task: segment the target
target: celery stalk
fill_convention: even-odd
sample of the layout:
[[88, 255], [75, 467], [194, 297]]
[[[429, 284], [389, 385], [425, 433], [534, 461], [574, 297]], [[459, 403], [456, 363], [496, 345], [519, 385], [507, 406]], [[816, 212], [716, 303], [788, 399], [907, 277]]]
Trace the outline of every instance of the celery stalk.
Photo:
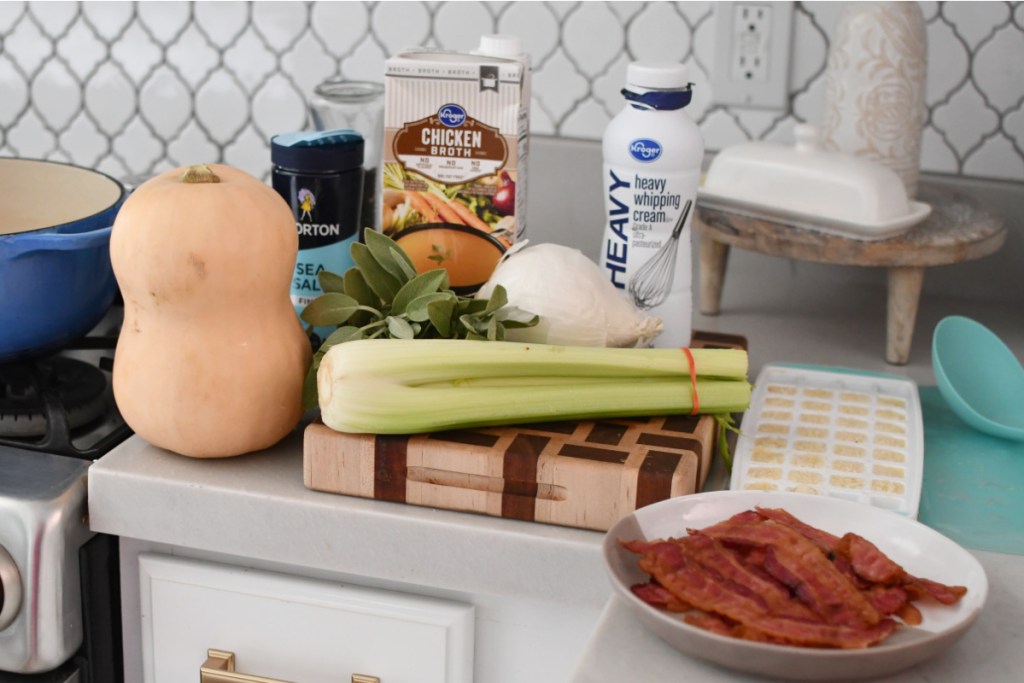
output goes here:
[[[317, 380], [322, 419], [326, 425], [340, 432], [402, 434], [539, 421], [690, 413], [692, 409], [692, 390], [688, 364], [682, 351], [671, 349], [631, 349], [572, 347], [534, 344], [438, 339], [421, 340], [371, 339], [342, 343], [331, 348], [320, 363]], [[727, 349], [693, 349], [700, 413], [724, 413], [745, 411], [750, 398], [746, 351]]]

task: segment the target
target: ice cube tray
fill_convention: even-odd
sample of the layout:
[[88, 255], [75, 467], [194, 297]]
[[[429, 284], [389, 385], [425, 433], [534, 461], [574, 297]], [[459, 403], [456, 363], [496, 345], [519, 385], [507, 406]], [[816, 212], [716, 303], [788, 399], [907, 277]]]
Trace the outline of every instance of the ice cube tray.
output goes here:
[[923, 468], [923, 425], [917, 386], [912, 380], [889, 375], [862, 373], [836, 368], [816, 369], [770, 363], [759, 372], [749, 407], [744, 416], [737, 441], [730, 484], [730, 489], [799, 492], [829, 496], [870, 504], [916, 519], [920, 499]]

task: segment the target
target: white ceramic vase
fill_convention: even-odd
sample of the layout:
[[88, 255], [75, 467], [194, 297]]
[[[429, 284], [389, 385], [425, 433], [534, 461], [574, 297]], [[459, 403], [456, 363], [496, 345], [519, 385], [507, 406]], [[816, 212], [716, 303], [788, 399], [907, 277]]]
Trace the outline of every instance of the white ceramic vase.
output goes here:
[[922, 132], [925, 119], [926, 29], [921, 9], [916, 2], [848, 2], [840, 15], [832, 39], [827, 63], [825, 100], [821, 142], [823, 149], [843, 152], [884, 164], [896, 172], [903, 181], [910, 199], [917, 193]]

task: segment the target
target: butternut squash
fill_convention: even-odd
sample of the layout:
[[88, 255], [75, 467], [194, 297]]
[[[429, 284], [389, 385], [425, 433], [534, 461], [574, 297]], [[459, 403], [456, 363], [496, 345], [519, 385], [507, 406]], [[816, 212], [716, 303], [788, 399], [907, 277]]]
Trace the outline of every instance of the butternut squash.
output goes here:
[[187, 456], [204, 458], [233, 456], [269, 447], [289, 433], [302, 418], [301, 393], [312, 350], [290, 300], [289, 290], [298, 248], [298, 238], [293, 215], [283, 198], [258, 179], [230, 166], [212, 164], [171, 170], [144, 183], [126, 200], [115, 221], [110, 243], [111, 263], [124, 299], [124, 320], [115, 351], [113, 386], [115, 401], [128, 425], [150, 443]]

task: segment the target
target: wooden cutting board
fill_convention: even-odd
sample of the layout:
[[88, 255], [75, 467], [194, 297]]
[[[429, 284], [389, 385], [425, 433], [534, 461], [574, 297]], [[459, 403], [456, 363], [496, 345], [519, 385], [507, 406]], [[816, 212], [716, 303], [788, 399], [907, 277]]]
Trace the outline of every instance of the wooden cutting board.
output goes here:
[[[313, 490], [525, 520], [605, 531], [635, 509], [668, 498], [700, 491], [710, 467], [717, 427], [711, 416], [661, 416], [657, 417], [555, 422], [399, 436], [339, 433], [316, 421], [304, 431], [304, 484]], [[696, 333], [691, 347], [746, 348], [746, 340], [739, 336]]]

